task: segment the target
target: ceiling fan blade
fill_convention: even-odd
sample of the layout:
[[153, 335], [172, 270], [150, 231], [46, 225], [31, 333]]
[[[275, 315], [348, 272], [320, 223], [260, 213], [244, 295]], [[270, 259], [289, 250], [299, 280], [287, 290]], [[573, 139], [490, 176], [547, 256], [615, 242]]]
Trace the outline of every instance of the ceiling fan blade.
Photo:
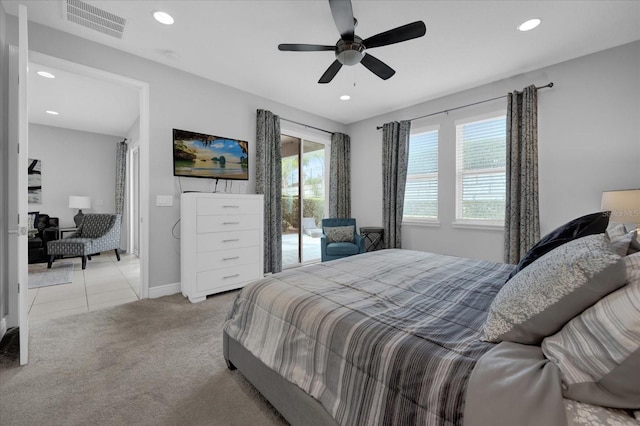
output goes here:
[[280, 44], [277, 48], [281, 51], [331, 51], [335, 50], [335, 46], [318, 45], [308, 44]]
[[318, 82], [318, 83], [323, 84], [325, 84], [331, 82], [338, 72], [341, 69], [342, 65], [338, 60], [335, 60], [329, 67], [322, 76]]
[[342, 39], [352, 41], [354, 40], [354, 33], [355, 27], [352, 7], [351, 0], [328, 0], [334, 21]]
[[381, 33], [368, 38], [363, 41], [364, 46], [368, 49], [397, 43], [421, 37], [426, 34], [426, 27], [423, 21], [416, 21]]
[[395, 70], [394, 70], [383, 62], [368, 53], [364, 55], [361, 61], [361, 64], [382, 79], [387, 80], [395, 74]]

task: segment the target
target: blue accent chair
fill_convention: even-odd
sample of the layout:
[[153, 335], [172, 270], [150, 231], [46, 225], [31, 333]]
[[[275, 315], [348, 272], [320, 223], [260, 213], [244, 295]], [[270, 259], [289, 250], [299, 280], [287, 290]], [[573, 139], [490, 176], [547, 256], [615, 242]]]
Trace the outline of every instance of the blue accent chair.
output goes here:
[[[356, 220], [353, 218], [328, 218], [322, 220], [321, 251], [321, 261], [324, 262], [362, 253], [364, 253], [364, 239], [356, 232]], [[349, 226], [350, 225], [354, 226], [354, 243], [346, 242], [337, 242], [327, 243], [327, 239], [323, 228], [328, 227]]]

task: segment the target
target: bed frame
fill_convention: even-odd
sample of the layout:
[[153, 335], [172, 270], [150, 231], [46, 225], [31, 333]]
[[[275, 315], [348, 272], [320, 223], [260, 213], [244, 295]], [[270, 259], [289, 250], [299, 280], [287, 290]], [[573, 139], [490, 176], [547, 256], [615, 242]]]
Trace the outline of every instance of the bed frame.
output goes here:
[[275, 372], [254, 356], [238, 342], [223, 332], [223, 352], [227, 367], [231, 370], [237, 369], [272, 405], [291, 425], [326, 426], [335, 426], [338, 425], [321, 404], [296, 385], [289, 382]]

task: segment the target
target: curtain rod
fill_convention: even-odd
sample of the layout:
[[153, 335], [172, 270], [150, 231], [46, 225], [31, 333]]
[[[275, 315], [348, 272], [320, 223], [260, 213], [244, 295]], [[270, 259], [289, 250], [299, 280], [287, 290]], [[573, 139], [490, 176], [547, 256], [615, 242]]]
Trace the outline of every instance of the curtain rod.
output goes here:
[[[460, 106], [425, 115], [418, 117], [412, 118], [407, 121], [412, 121], [432, 116], [464, 108], [480, 104], [507, 97], [509, 95], [503, 95], [496, 97], [480, 101], [473, 103]], [[545, 88], [552, 88], [555, 83], [551, 82], [546, 85], [538, 87], [536, 87], [537, 90]], [[382, 126], [377, 126], [376, 129], [379, 130], [383, 128]]]
[[288, 119], [280, 117], [280, 120], [284, 120], [285, 121], [303, 126], [307, 128], [311, 128], [320, 131], [330, 134], [333, 134], [334, 132], [329, 131], [316, 127], [306, 124], [295, 121]]

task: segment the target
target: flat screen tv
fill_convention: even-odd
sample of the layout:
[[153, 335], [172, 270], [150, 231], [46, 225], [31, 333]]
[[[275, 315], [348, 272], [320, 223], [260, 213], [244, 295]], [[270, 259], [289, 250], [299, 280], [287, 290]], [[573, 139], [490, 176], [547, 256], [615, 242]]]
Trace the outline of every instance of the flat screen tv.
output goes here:
[[240, 140], [176, 129], [173, 129], [173, 150], [174, 176], [240, 180], [248, 180], [248, 142]]

